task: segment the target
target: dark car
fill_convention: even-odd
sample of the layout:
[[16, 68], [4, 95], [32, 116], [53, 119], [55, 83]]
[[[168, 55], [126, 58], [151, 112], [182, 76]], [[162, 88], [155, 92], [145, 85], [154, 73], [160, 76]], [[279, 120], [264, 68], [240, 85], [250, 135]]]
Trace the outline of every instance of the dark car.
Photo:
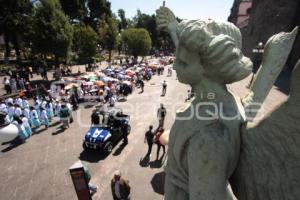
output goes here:
[[[116, 111], [116, 109], [115, 109], [108, 111], [108, 119], [106, 124], [102, 124], [98, 126], [92, 127], [89, 129], [85, 136], [83, 143], [83, 148], [86, 149], [99, 149], [103, 151], [103, 152], [107, 154], [111, 152], [114, 146], [123, 138], [123, 134], [129, 134], [131, 129], [131, 127], [129, 124], [130, 117], [128, 115], [124, 115], [121, 111]], [[126, 133], [123, 132], [126, 131]]]

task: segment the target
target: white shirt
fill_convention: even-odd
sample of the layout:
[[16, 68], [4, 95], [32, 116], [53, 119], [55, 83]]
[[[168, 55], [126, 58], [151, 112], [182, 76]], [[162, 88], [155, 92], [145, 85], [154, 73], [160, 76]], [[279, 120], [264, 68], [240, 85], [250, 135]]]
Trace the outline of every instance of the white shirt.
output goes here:
[[21, 98], [17, 98], [16, 100], [15, 98], [15, 104], [19, 105], [20, 107], [24, 106], [21, 104], [23, 104], [23, 100]]
[[121, 199], [120, 190], [120, 181], [116, 181], [115, 184], [115, 188], [114, 186], [115, 192], [115, 194], [118, 199]]
[[38, 117], [37, 111], [36, 110], [32, 110], [30, 113], [31, 120], [33, 118], [37, 119]]
[[72, 105], [69, 103], [66, 104], [66, 105], [69, 110], [72, 111]]
[[41, 104], [41, 107], [45, 109], [46, 107], [47, 102], [45, 101], [44, 100]]
[[13, 99], [12, 98], [8, 98], [6, 102], [8, 104], [9, 103], [13, 104]]
[[25, 128], [28, 127], [30, 127], [28, 120], [28, 118], [24, 117], [22, 119], [23, 124], [22, 122], [22, 124]]
[[47, 112], [44, 110], [42, 110], [40, 114], [40, 118], [43, 120], [47, 119], [48, 117], [47, 116]]
[[15, 107], [13, 106], [12, 106], [8, 108], [8, 114], [10, 115], [14, 115], [15, 111]]
[[19, 117], [22, 113], [22, 111], [20, 107], [16, 107], [18, 108], [15, 108], [15, 110], [14, 114]]
[[27, 108], [26, 107], [23, 111], [23, 115], [27, 118], [30, 118], [30, 110]]
[[28, 108], [29, 107], [29, 103], [28, 100], [23, 100], [22, 104], [23, 108]]
[[55, 112], [58, 113], [60, 112], [61, 108], [61, 104], [59, 103], [58, 102], [55, 106]]
[[3, 112], [7, 113], [7, 108], [6, 104], [2, 103], [0, 105], [0, 111]]
[[47, 105], [46, 106], [46, 110], [49, 111], [53, 111], [53, 104], [51, 102]]

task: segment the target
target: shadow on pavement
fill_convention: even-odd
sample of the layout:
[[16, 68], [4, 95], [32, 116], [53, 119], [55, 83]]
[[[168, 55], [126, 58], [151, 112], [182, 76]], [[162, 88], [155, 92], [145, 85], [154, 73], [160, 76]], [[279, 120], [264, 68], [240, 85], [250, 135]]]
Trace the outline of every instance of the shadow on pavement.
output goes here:
[[43, 128], [39, 128], [41, 127], [34, 129], [32, 135], [37, 135], [45, 131], [47, 129]]
[[151, 181], [151, 184], [154, 191], [155, 192], [159, 194], [164, 195], [164, 186], [165, 176], [165, 172], [158, 172], [160, 173], [156, 173], [153, 177]]
[[57, 121], [49, 125], [49, 127], [53, 127], [60, 124], [62, 122], [59, 121]]
[[150, 169], [151, 168], [161, 168], [166, 160], [167, 159], [163, 159], [167, 157], [163, 156], [166, 154], [164, 154], [157, 160], [156, 160], [149, 162]]
[[139, 165], [142, 167], [148, 167], [149, 165], [150, 160], [150, 156], [146, 156], [143, 158], [141, 158], [140, 162], [139, 160]]
[[101, 160], [107, 159], [105, 158], [109, 155], [106, 155], [100, 151], [98, 150], [83, 150], [80, 154], [79, 159], [81, 160], [90, 162], [95, 163]]
[[57, 130], [51, 134], [54, 136], [64, 132], [66, 129], [65, 129], [61, 127], [59, 127], [58, 130]]
[[[26, 142], [21, 142], [20, 139], [19, 141], [17, 136], [16, 138], [10, 141], [10, 145], [4, 149], [0, 151], [3, 153], [7, 152], [11, 150], [24, 143]], [[7, 144], [7, 142], [4, 143]], [[2, 145], [4, 145], [3, 142]]]
[[118, 148], [119, 149], [116, 149], [114, 153], [111, 155], [115, 156], [119, 156], [127, 144], [126, 143], [122, 143]]

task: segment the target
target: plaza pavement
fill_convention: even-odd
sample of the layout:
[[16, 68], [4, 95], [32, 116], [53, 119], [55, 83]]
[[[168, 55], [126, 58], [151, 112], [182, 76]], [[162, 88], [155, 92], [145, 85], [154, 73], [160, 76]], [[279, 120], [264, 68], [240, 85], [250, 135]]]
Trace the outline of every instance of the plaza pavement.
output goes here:
[[[75, 200], [77, 199], [69, 173], [68, 168], [79, 159], [85, 161], [90, 169], [92, 176], [91, 182], [99, 186], [98, 191], [93, 197], [94, 200], [112, 200], [110, 188], [110, 180], [115, 170], [120, 169], [123, 175], [129, 179], [132, 190], [132, 200], [163, 200], [163, 194], [162, 180], [163, 176], [163, 166], [165, 163], [165, 157], [157, 162], [154, 161], [156, 156], [156, 145], [153, 146], [151, 159], [149, 165], [145, 165], [141, 160], [147, 152], [147, 146], [144, 142], [144, 134], [150, 124], [157, 126], [158, 122], [155, 114], [160, 103], [165, 103], [168, 112], [166, 119], [166, 129], [169, 129], [174, 120], [175, 110], [183, 105], [188, 87], [177, 82], [174, 73], [172, 77], [160, 76], [154, 76], [154, 78], [145, 84], [145, 92], [139, 95], [139, 90], [135, 90], [126, 102], [121, 102], [117, 103], [117, 107], [124, 108], [123, 112], [131, 114], [131, 122], [132, 130], [129, 136], [129, 144], [123, 148], [120, 142], [109, 156], [105, 158], [97, 152], [91, 153], [84, 152], [82, 148], [82, 140], [89, 127], [92, 108], [85, 108], [82, 104], [79, 110], [73, 113], [74, 117], [74, 121], [69, 129], [64, 132], [60, 132], [57, 125], [52, 126], [48, 129], [30, 137], [25, 144], [10, 149], [8, 145], [0, 145], [0, 200]], [[286, 99], [286, 96], [274, 87], [267, 99], [264, 105], [265, 112], [267, 112]], [[247, 93], [246, 85], [249, 83], [249, 76], [246, 80], [228, 86], [237, 95], [242, 96]], [[164, 79], [168, 82], [167, 96], [161, 98], [161, 84]]]

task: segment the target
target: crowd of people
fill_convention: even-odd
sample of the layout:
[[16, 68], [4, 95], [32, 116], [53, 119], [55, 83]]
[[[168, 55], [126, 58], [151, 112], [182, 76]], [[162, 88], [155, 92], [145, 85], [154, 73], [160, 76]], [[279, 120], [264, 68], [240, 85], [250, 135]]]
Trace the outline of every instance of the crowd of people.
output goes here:
[[[154, 74], [163, 75], [164, 70], [164, 66], [158, 63], [156, 64], [147, 62], [136, 65], [110, 66], [103, 70], [94, 72], [77, 77], [71, 77], [72, 80], [56, 84], [52, 84], [50, 90], [44, 89], [44, 95], [39, 96], [37, 95], [31, 100], [22, 95], [3, 97], [0, 101], [0, 113], [5, 116], [5, 122], [14, 124], [19, 129], [19, 134], [17, 141], [23, 143], [33, 134], [42, 127], [47, 129], [52, 122], [58, 119], [61, 123], [63, 129], [66, 129], [73, 120], [72, 111], [78, 109], [78, 103], [93, 100], [99, 102], [103, 109], [109, 106], [113, 107], [120, 97], [130, 95], [135, 88], [141, 88], [141, 93], [144, 92], [144, 82], [150, 80]], [[163, 155], [165, 155], [165, 146], [160, 142], [160, 138], [164, 131], [164, 122], [167, 111], [162, 103], [157, 112], [159, 124], [158, 128], [154, 132], [152, 124], [145, 135], [145, 141], [148, 145], [148, 151], [146, 156], [150, 157], [153, 144], [157, 144], [157, 150], [156, 161], [159, 157], [160, 150], [163, 149]], [[28, 90], [27, 86], [28, 84], [30, 75], [32, 75], [32, 68], [25, 71], [26, 76], [9, 76], [9, 78], [4, 78], [3, 83], [7, 94], [16, 93], [20, 90]], [[122, 177], [120, 171], [116, 171], [111, 182], [112, 193], [114, 199], [128, 199], [130, 196], [130, 188], [128, 180]], [[54, 78], [59, 77], [62, 72], [61, 76], [71, 75], [71, 68], [66, 68], [64, 72], [60, 71], [54, 73]], [[98, 114], [92, 112], [91, 119], [92, 126], [100, 123], [100, 119]], [[36, 71], [41, 74], [44, 80], [48, 80], [47, 71], [40, 68]], [[162, 96], [166, 95], [167, 85], [166, 81], [162, 82]], [[127, 134], [124, 134], [124, 143], [128, 144]], [[168, 68], [168, 76], [172, 76], [172, 69]], [[93, 187], [93, 193], [97, 190]], [[99, 68], [94, 66], [94, 70]], [[127, 133], [124, 129], [122, 132]]]
[[39, 97], [35, 97], [31, 104], [25, 96], [21, 97], [19, 96], [15, 98], [8, 97], [10, 98], [0, 100], [0, 113], [5, 116], [5, 123], [11, 123], [17, 126], [19, 132], [18, 135], [17, 141], [24, 142], [38, 129], [43, 126], [47, 129], [54, 117], [59, 117], [63, 124], [63, 128], [67, 128], [69, 126], [69, 122], [72, 117], [72, 106], [68, 101], [61, 102], [54, 100], [49, 96]]

